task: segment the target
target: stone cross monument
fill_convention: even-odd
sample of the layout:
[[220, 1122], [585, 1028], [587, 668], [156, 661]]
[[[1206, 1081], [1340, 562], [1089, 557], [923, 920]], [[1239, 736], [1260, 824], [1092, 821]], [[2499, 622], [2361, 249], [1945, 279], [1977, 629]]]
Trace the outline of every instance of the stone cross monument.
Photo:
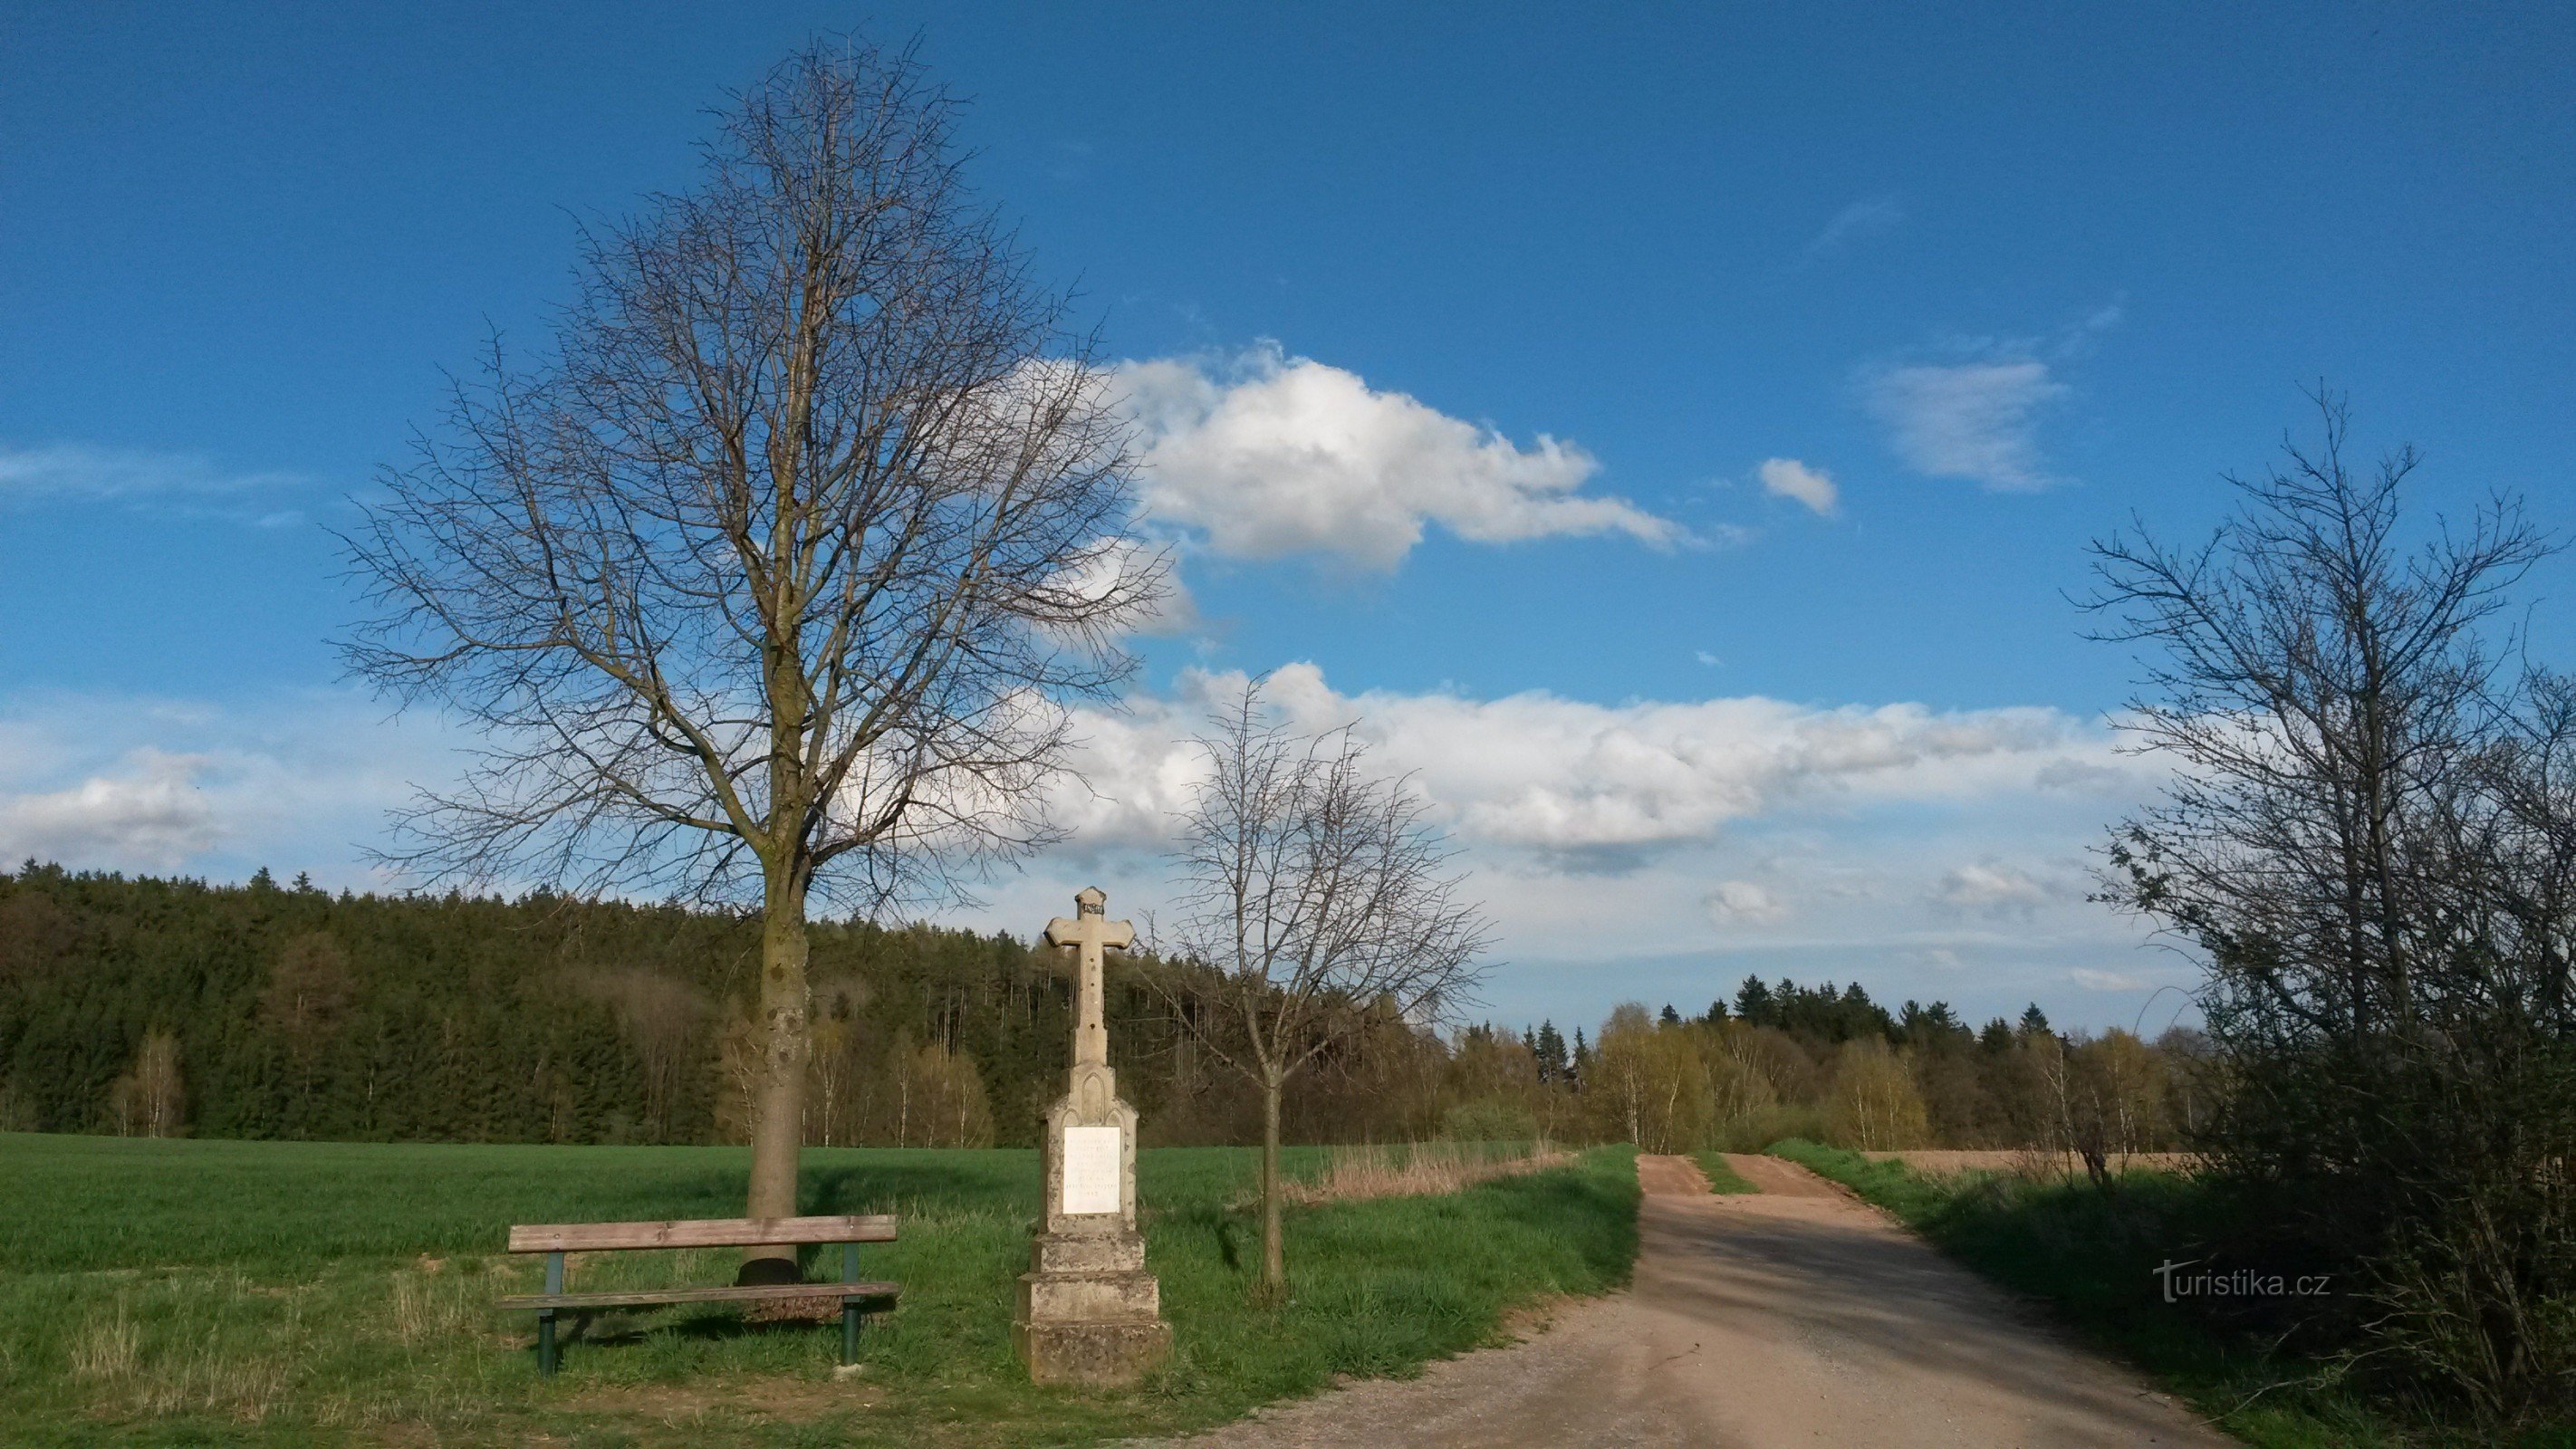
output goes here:
[[1020, 1278], [1013, 1336], [1035, 1382], [1116, 1385], [1132, 1383], [1169, 1352], [1172, 1331], [1159, 1315], [1159, 1282], [1146, 1270], [1135, 1196], [1136, 1112], [1118, 1096], [1107, 1056], [1103, 986], [1104, 951], [1130, 947], [1135, 936], [1129, 923], [1105, 918], [1105, 893], [1088, 887], [1076, 895], [1077, 915], [1050, 921], [1045, 937], [1051, 945], [1076, 949], [1076, 1016], [1068, 1092], [1047, 1111], [1042, 1139], [1044, 1202], [1032, 1249], [1032, 1271]]

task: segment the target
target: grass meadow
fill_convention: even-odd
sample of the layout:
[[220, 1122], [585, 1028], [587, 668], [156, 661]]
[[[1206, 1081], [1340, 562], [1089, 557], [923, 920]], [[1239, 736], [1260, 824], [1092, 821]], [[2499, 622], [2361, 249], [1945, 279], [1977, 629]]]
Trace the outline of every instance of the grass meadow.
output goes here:
[[[656, 1309], [594, 1319], [551, 1382], [535, 1375], [533, 1315], [494, 1310], [494, 1298], [538, 1287], [543, 1259], [499, 1252], [510, 1223], [738, 1215], [748, 1155], [736, 1149], [160, 1141], [0, 1134], [0, 1416], [10, 1445], [555, 1445], [567, 1449], [638, 1449], [654, 1445], [1075, 1445], [1212, 1424], [1346, 1376], [1403, 1375], [1432, 1359], [1498, 1340], [1521, 1308], [1623, 1284], [1634, 1260], [1637, 1187], [1628, 1149], [1595, 1149], [1562, 1166], [1478, 1183], [1451, 1194], [1322, 1203], [1290, 1210], [1291, 1301], [1272, 1311], [1248, 1306], [1258, 1238], [1248, 1206], [1256, 1159], [1248, 1149], [1148, 1149], [1138, 1159], [1144, 1228], [1177, 1344], [1171, 1365], [1138, 1390], [1109, 1393], [1032, 1388], [1013, 1357], [1007, 1330], [1040, 1189], [1031, 1150], [807, 1150], [803, 1211], [900, 1213], [901, 1241], [862, 1250], [862, 1273], [903, 1284], [902, 1306], [869, 1321], [858, 1375], [836, 1381], [837, 1322], [746, 1322], [734, 1306]], [[728, 1282], [736, 1252], [604, 1254], [573, 1262], [574, 1287]], [[1312, 1178], [1331, 1165], [1325, 1149], [1291, 1150], [1291, 1171]]]

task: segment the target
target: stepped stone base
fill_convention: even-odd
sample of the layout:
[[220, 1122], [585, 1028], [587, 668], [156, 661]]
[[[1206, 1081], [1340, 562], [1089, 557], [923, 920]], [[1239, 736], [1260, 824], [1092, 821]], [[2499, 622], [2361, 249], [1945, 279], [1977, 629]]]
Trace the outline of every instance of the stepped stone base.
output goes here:
[[1157, 1320], [1129, 1322], [1015, 1323], [1014, 1338], [1035, 1383], [1114, 1387], [1132, 1386], [1168, 1356], [1172, 1339], [1170, 1324]]
[[1035, 1382], [1114, 1387], [1132, 1385], [1170, 1354], [1172, 1330], [1159, 1316], [1159, 1280], [1143, 1268], [1143, 1243], [1139, 1233], [1039, 1235], [1033, 1240], [1032, 1271], [1020, 1278], [1013, 1339]]

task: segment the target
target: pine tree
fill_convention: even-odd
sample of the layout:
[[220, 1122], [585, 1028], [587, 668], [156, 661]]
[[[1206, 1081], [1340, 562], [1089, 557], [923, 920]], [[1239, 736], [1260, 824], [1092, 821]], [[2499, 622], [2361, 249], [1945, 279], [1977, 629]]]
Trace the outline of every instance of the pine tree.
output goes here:
[[1563, 1037], [1550, 1021], [1543, 1021], [1539, 1029], [1535, 1053], [1537, 1058], [1542, 1082], [1552, 1084], [1567, 1081], [1570, 1069], [1567, 1046]]

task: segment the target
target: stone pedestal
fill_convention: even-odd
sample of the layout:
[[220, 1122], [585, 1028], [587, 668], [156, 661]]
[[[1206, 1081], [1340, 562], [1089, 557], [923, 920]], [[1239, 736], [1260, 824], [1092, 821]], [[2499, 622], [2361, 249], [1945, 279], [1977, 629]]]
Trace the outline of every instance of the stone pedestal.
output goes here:
[[1032, 1248], [1031, 1271], [1020, 1277], [1013, 1338], [1035, 1382], [1112, 1386], [1130, 1385], [1169, 1355], [1171, 1328], [1159, 1315], [1159, 1281], [1145, 1268], [1143, 1240], [1136, 1221], [1135, 1170], [1136, 1112], [1114, 1094], [1114, 1080], [1107, 1066], [1085, 1063], [1073, 1069], [1072, 1090], [1049, 1110], [1042, 1139], [1044, 1207]]

